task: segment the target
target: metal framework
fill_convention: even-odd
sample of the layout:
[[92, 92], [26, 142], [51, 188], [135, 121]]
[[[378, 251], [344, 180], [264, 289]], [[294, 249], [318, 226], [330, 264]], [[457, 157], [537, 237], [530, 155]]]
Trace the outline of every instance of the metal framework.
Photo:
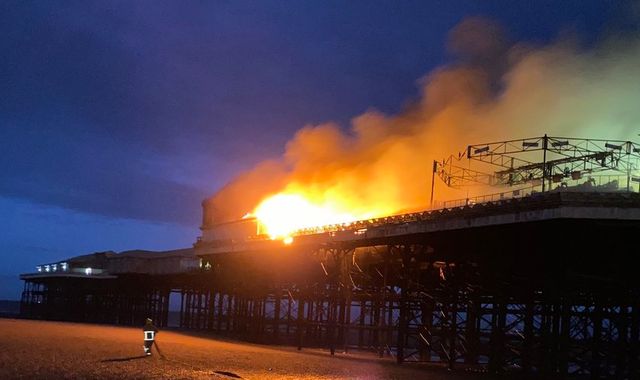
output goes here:
[[[21, 306], [24, 317], [141, 325], [146, 317], [153, 316], [160, 326], [167, 326], [170, 294], [180, 293], [180, 328], [203, 330], [255, 342], [326, 348], [333, 354], [357, 350], [393, 357], [397, 363], [426, 362], [450, 369], [467, 369], [526, 378], [640, 379], [640, 285], [632, 256], [635, 248], [633, 237], [640, 235], [640, 194], [629, 192], [640, 157], [640, 145], [629, 141], [595, 140], [552, 137], [542, 137], [468, 146], [465, 152], [434, 164], [432, 173], [451, 187], [477, 184], [512, 186], [541, 182], [543, 192], [517, 196], [514, 188], [512, 198], [486, 196], [485, 202], [457, 204], [447, 208], [296, 231], [295, 242], [289, 246], [253, 237], [240, 241], [227, 238], [228, 225], [219, 239], [199, 239], [193, 247], [201, 260], [199, 270], [169, 275], [143, 275], [123, 272], [117, 276], [26, 276]], [[610, 171], [627, 177], [627, 192], [545, 191], [545, 185]], [[493, 168], [489, 173], [471, 167], [471, 162]], [[467, 159], [469, 169], [457, 164]]]
[[[545, 135], [540, 137], [471, 145], [457, 155], [452, 155], [441, 161], [434, 161], [433, 170], [433, 180], [438, 176], [447, 186], [456, 188], [476, 184], [509, 187], [540, 184], [543, 192], [550, 189], [552, 183], [560, 183], [566, 186], [568, 181], [575, 181], [588, 177], [592, 179], [584, 184], [593, 185], [593, 176], [608, 172], [611, 178], [620, 177], [626, 184], [626, 190], [630, 191], [631, 181], [640, 181], [635, 175], [640, 166], [640, 144], [630, 141], [588, 139], [560, 137], [552, 137]], [[433, 200], [433, 187], [432, 183], [432, 202]], [[615, 181], [616, 188], [620, 185]]]
[[21, 301], [21, 315], [32, 318], [73, 321], [84, 321], [130, 325], [144, 324], [145, 319], [150, 317], [154, 319], [159, 326], [167, 326], [169, 307], [169, 296], [171, 289], [167, 287], [167, 279], [132, 276], [125, 276], [118, 279], [99, 279], [64, 277], [44, 277], [35, 279], [25, 280]]
[[552, 219], [533, 222], [436, 230], [412, 234], [405, 225], [447, 225], [460, 220], [466, 227], [473, 218], [491, 218], [518, 213], [546, 215], [563, 206], [637, 210], [640, 214], [639, 194], [549, 193], [535, 197], [505, 200], [495, 204], [470, 206], [439, 212], [415, 214], [378, 221], [378, 228], [408, 231], [398, 235], [354, 234], [362, 228], [357, 224], [342, 232], [355, 238], [336, 240], [331, 231], [298, 236], [298, 241], [327, 235], [323, 243], [306, 245], [201, 255], [204, 264], [200, 270], [183, 275], [142, 277], [133, 275], [106, 280], [49, 278], [25, 281], [21, 313], [32, 318], [61, 319], [137, 325], [151, 314], [164, 327], [167, 323], [169, 293], [181, 293], [180, 328], [212, 331], [222, 335], [264, 343], [327, 348], [332, 354], [356, 350], [392, 357], [398, 362], [427, 362], [452, 369], [467, 369], [542, 378], [563, 377], [592, 379], [640, 377], [640, 285], [629, 257], [630, 237], [640, 233], [640, 215], [634, 219]]

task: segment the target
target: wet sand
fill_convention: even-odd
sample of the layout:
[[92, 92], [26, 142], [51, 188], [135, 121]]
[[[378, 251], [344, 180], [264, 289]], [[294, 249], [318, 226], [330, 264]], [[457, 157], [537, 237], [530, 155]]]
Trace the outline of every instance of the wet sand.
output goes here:
[[371, 354], [337, 354], [333, 357], [325, 350], [306, 349], [299, 351], [290, 347], [268, 346], [221, 340], [209, 337], [200, 337], [173, 331], [160, 331], [157, 340], [162, 356], [155, 349], [151, 357], [143, 356], [141, 328], [136, 328], [57, 322], [8, 319], [0, 319], [0, 379], [28, 378], [65, 379], [87, 378], [116, 379], [213, 379], [217, 378], [270, 379], [419, 379], [442, 380], [473, 379], [479, 376], [465, 373], [450, 373], [445, 370], [415, 364], [397, 365], [389, 358], [379, 359]]

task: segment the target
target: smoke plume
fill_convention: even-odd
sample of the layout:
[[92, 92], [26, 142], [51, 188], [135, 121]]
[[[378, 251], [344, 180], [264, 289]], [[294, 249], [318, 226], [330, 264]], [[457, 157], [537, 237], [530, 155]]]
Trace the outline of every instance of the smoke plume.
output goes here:
[[[611, 38], [585, 50], [573, 39], [565, 38], [547, 46], [510, 42], [501, 27], [485, 19], [473, 18], [462, 22], [450, 32], [449, 49], [458, 59], [454, 64], [434, 70], [420, 80], [421, 99], [409, 105], [399, 115], [387, 115], [373, 109], [354, 118], [347, 132], [334, 123], [305, 126], [288, 142], [284, 156], [277, 160], [257, 165], [252, 171], [241, 175], [205, 202], [205, 224], [239, 218], [252, 211], [263, 198], [281, 191], [301, 191], [328, 202], [346, 204], [358, 214], [365, 214], [369, 205], [381, 205], [388, 214], [428, 208], [430, 195], [432, 162], [464, 149], [469, 144], [548, 135], [632, 140], [639, 134], [640, 108], [640, 39]], [[436, 198], [462, 197], [458, 194], [441, 186]]]

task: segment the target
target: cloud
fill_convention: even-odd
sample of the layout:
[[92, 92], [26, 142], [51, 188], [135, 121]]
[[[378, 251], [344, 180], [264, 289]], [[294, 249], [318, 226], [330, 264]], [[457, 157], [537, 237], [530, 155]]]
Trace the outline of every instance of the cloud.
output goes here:
[[[40, 203], [55, 205], [74, 210], [121, 218], [128, 218], [167, 222], [174, 222], [192, 226], [197, 225], [200, 213], [199, 204], [206, 191], [197, 188], [148, 171], [142, 158], [151, 152], [115, 144], [101, 136], [68, 133], [62, 134], [44, 129], [35, 134], [20, 125], [6, 126], [0, 133], [0, 145], [9, 159], [0, 161], [0, 171], [4, 174], [0, 183], [0, 195], [30, 200]], [[21, 150], [26, 145], [30, 145], [30, 150]]]
[[[481, 114], [481, 105], [495, 102], [496, 92], [506, 87], [517, 64], [530, 50], [500, 35], [502, 29], [480, 18], [462, 24], [450, 36], [451, 53], [460, 57], [455, 63], [429, 74], [421, 86], [424, 96], [401, 112], [396, 112], [423, 68], [442, 61], [444, 52], [435, 41], [445, 41], [443, 34], [460, 16], [459, 6], [444, 4], [435, 22], [424, 22], [434, 15], [428, 6], [367, 5], [345, 4], [340, 7], [307, 4], [280, 6], [271, 4], [205, 3], [193, 8], [175, 4], [138, 1], [134, 3], [39, 2], [7, 2], [0, 4], [0, 79], [0, 167], [2, 171], [0, 194], [117, 217], [179, 222], [191, 226], [198, 222], [200, 199], [225, 183], [237, 172], [281, 154], [286, 141], [301, 126], [308, 125], [283, 156], [230, 184], [218, 198], [223, 219], [245, 214], [263, 195], [281, 190], [288, 183], [312, 187], [319, 196], [347, 191], [354, 200], [370, 202], [407, 191], [407, 206], [422, 203], [425, 169], [413, 163], [437, 154], [411, 126], [434, 131], [431, 142], [447, 137], [456, 127], [436, 133], [429, 125], [463, 121], [470, 128], [481, 128], [464, 118], [464, 107]], [[326, 118], [342, 123], [371, 106], [377, 109], [356, 117], [349, 132], [323, 122]], [[330, 156], [317, 151], [309, 136], [327, 140]], [[356, 185], [369, 178], [388, 181], [384, 189]], [[402, 191], [406, 174], [416, 185]], [[398, 170], [399, 178], [383, 177], [386, 170]], [[562, 17], [575, 17], [565, 9]]]
[[[211, 207], [222, 211], [219, 220], [232, 216], [237, 217], [252, 210], [260, 200], [276, 192], [302, 193], [321, 204], [332, 204], [358, 215], [367, 215], [373, 210], [382, 215], [428, 208], [431, 162], [463, 149], [468, 144], [540, 136], [544, 134], [593, 138], [632, 139], [637, 135], [640, 113], [637, 103], [640, 96], [640, 40], [632, 36], [609, 38], [585, 49], [572, 40], [562, 39], [545, 46], [509, 42], [501, 27], [485, 19], [473, 18], [462, 22], [452, 30], [449, 40], [451, 50], [459, 57], [455, 62], [432, 71], [420, 81], [422, 96], [397, 115], [388, 115], [372, 109], [354, 118], [348, 132], [331, 123], [307, 126], [298, 131], [287, 144], [285, 153], [279, 162], [287, 171], [271, 180], [261, 164], [223, 189], [207, 202]], [[251, 202], [233, 203], [225, 200], [241, 198], [250, 188], [252, 193]], [[262, 198], [256, 196], [256, 189], [262, 189]], [[445, 191], [439, 197], [455, 196]]]

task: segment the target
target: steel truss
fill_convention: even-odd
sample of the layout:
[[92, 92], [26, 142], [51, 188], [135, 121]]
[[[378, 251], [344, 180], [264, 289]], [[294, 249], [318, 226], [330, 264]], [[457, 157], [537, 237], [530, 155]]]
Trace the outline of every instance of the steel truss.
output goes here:
[[[549, 378], [628, 379], [640, 378], [640, 289], [629, 243], [640, 231], [638, 220], [564, 218], [522, 223], [513, 223], [355, 240], [327, 240], [315, 245], [282, 247], [271, 250], [202, 255], [203, 269], [192, 274], [173, 277], [124, 277], [112, 280], [44, 278], [26, 282], [22, 301], [23, 315], [35, 318], [59, 319], [73, 316], [74, 320], [139, 325], [151, 314], [165, 326], [170, 292], [181, 292], [180, 326], [258, 342], [324, 348], [335, 354], [352, 351], [366, 351], [394, 358], [397, 363], [427, 362], [452, 369], [469, 369], [525, 377]], [[531, 210], [553, 210], [566, 205], [595, 204], [599, 207], [634, 209], [640, 206], [639, 195], [549, 194], [545, 197], [470, 208], [442, 214], [445, 219], [522, 213]]]
[[169, 301], [170, 290], [157, 283], [144, 285], [136, 279], [128, 278], [117, 281], [109, 280], [100, 280], [96, 282], [89, 279], [58, 278], [48, 279], [26, 280], [21, 301], [21, 315], [32, 318], [72, 321], [81, 321], [129, 325], [144, 324], [145, 319], [151, 317], [158, 326], [164, 327], [168, 324]]
[[[492, 186], [506, 186], [510, 187], [537, 184], [542, 184], [542, 191], [550, 188], [551, 183], [562, 183], [566, 181], [574, 181], [608, 172], [626, 181], [628, 192], [631, 182], [640, 180], [636, 175], [640, 165], [640, 144], [630, 141], [588, 139], [560, 137], [545, 136], [483, 144], [469, 145], [464, 151], [440, 161], [434, 161], [433, 171], [447, 186], [457, 188], [470, 185], [481, 184]], [[586, 181], [585, 185], [590, 185], [594, 182]], [[475, 162], [480, 165], [471, 165]]]

